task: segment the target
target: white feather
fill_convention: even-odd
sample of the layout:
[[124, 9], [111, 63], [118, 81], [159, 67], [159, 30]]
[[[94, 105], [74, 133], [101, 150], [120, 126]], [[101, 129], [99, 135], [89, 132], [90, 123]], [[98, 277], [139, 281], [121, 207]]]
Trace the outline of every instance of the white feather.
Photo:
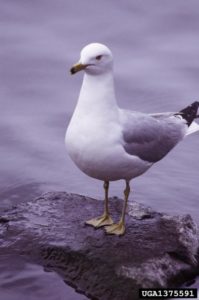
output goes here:
[[[85, 66], [85, 72], [82, 86], [76, 108], [67, 130], [65, 141], [69, 154], [78, 167], [85, 173], [90, 176], [105, 181], [110, 181], [122, 179], [129, 180], [140, 175], [150, 168], [153, 164], [161, 159], [186, 135], [199, 131], [199, 125], [195, 122], [188, 128], [186, 121], [179, 113], [162, 113], [150, 115], [142, 113], [119, 109], [115, 96], [113, 74], [113, 58], [111, 52], [106, 46], [94, 43], [87, 46], [81, 52], [80, 63]], [[103, 58], [98, 60], [98, 56]]]
[[195, 123], [197, 122], [192, 122], [192, 123], [188, 129], [187, 133], [185, 134], [187, 135], [191, 134], [195, 132], [199, 131], [199, 124]]

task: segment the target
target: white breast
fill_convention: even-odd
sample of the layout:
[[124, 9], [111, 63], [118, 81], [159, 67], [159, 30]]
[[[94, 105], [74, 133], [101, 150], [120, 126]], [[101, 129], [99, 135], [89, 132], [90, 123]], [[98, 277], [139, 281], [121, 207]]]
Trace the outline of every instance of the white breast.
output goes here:
[[66, 132], [65, 141], [68, 152], [70, 156], [77, 166], [84, 172], [90, 176], [101, 179], [107, 174], [107, 168], [113, 165], [113, 151], [117, 153], [119, 146], [119, 141], [121, 133], [121, 129], [119, 125], [111, 122], [106, 124], [101, 124], [104, 122], [103, 118], [97, 117], [94, 119], [87, 116], [87, 117], [79, 119], [73, 118]]
[[65, 140], [66, 145], [69, 155], [75, 163], [83, 172], [92, 177], [105, 181], [110, 181], [122, 179], [132, 179], [132, 178], [140, 175], [148, 169], [152, 165], [134, 156], [126, 153], [123, 146], [123, 129], [120, 115], [121, 113], [118, 107], [115, 99], [112, 72], [110, 72], [100, 77], [90, 76], [85, 74], [77, 105], [66, 133]]
[[92, 177], [105, 181], [105, 180], [110, 181], [122, 179], [130, 179], [139, 176], [152, 165], [139, 159], [138, 157], [129, 155], [124, 151], [122, 144], [122, 132], [119, 123], [110, 122], [105, 125], [100, 124], [103, 120], [97, 117], [95, 121], [90, 119], [78, 120], [72, 119], [66, 133], [65, 141], [68, 152], [74, 162], [83, 172]]

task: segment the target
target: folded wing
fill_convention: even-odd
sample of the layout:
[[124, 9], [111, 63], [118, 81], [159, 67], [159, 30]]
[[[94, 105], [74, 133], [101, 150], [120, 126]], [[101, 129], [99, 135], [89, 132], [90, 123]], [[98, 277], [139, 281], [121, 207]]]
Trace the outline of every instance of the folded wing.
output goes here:
[[127, 111], [122, 110], [123, 134], [123, 145], [125, 150], [128, 154], [137, 156], [143, 160], [154, 163], [162, 159], [179, 141], [183, 139], [188, 129], [188, 127], [185, 121], [181, 116], [173, 114], [174, 113], [156, 114], [151, 115], [147, 114]]

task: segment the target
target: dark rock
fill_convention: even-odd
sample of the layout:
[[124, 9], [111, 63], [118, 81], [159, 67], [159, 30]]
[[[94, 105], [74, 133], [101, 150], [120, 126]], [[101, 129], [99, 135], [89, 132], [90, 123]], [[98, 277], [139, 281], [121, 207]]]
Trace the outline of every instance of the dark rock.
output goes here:
[[[5, 220], [9, 220], [6, 226], [0, 223], [2, 228], [0, 236], [1, 246], [0, 253], [15, 253], [26, 256], [30, 260], [42, 264], [46, 271], [54, 271], [61, 275], [65, 282], [69, 284], [92, 299], [109, 300], [127, 300], [138, 299], [138, 288], [169, 287], [175, 287], [195, 277], [198, 273], [198, 228], [189, 215], [183, 216], [171, 216], [155, 212], [149, 208], [134, 202], [130, 203], [128, 209], [126, 234], [121, 237], [105, 235], [103, 228], [96, 230], [84, 224], [85, 220], [102, 213], [103, 202], [82, 196], [61, 192], [59, 193], [48, 193], [28, 203], [22, 203], [12, 211], [6, 212]], [[121, 213], [123, 202], [116, 198], [110, 200], [110, 209], [114, 219], [118, 220]]]
[[0, 222], [1, 224], [5, 224], [9, 222], [9, 220], [8, 219], [4, 217], [0, 217]]

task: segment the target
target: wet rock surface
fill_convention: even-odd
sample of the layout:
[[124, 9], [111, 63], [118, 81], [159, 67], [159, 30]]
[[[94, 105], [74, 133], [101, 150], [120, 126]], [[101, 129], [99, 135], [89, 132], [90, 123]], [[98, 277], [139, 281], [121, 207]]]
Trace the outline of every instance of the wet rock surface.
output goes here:
[[[64, 281], [75, 287], [77, 291], [83, 293], [92, 299], [109, 300], [127, 300], [138, 299], [138, 288], [167, 287], [175, 287], [192, 278], [199, 273], [198, 255], [199, 237], [197, 226], [189, 215], [181, 216], [171, 216], [155, 212], [151, 209], [135, 202], [129, 203], [127, 218], [126, 234], [121, 237], [106, 235], [103, 229], [95, 229], [85, 225], [84, 221], [102, 213], [103, 209], [103, 203], [94, 199], [78, 195], [61, 192], [47, 193], [36, 199], [19, 205], [0, 216], [0, 254], [10, 253], [24, 256], [27, 260], [41, 264], [45, 270], [55, 271], [62, 277]], [[110, 210], [114, 220], [119, 220], [123, 203], [119, 198], [112, 198], [110, 202]]]

